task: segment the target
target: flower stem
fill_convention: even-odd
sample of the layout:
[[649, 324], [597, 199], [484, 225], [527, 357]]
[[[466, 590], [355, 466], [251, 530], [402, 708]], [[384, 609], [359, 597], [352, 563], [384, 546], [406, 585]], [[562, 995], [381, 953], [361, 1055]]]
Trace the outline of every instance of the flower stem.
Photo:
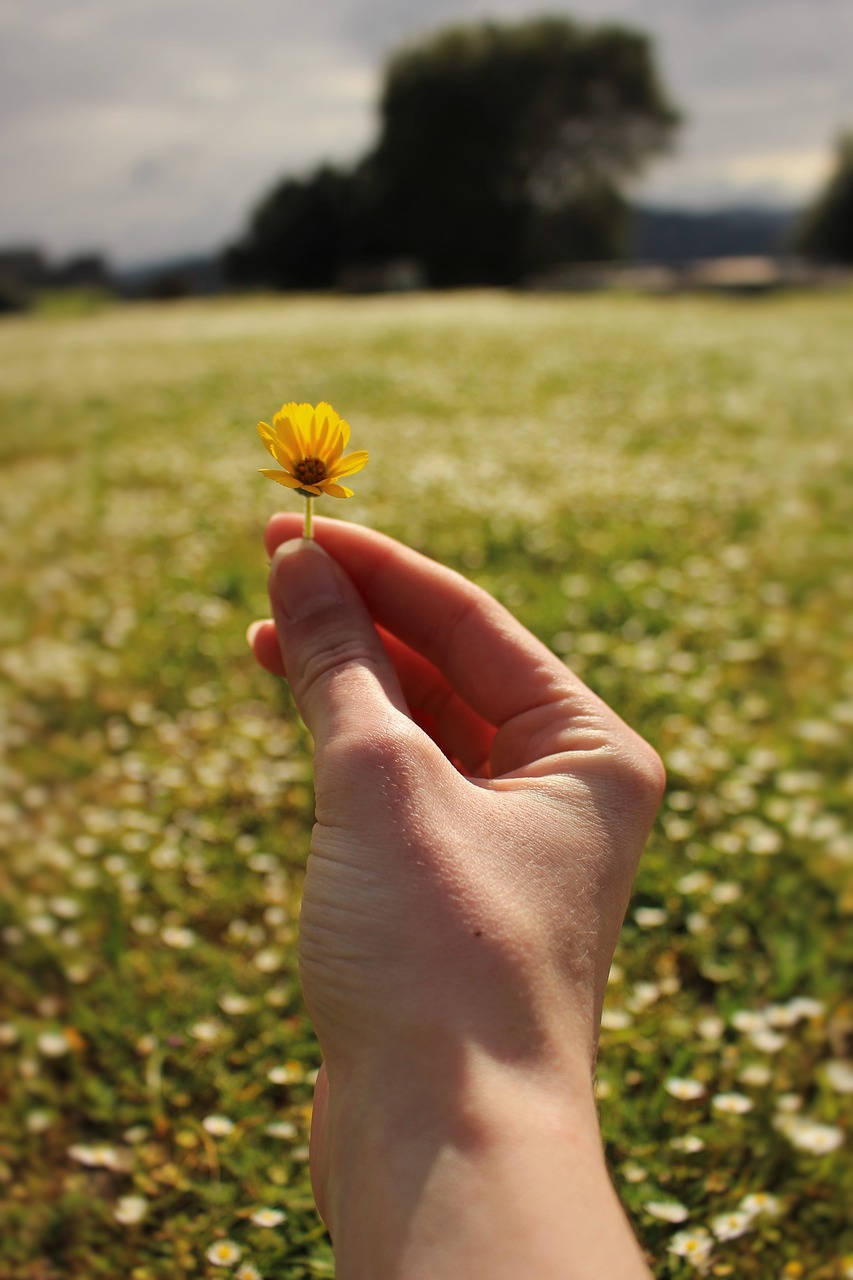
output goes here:
[[303, 539], [313, 539], [313, 509], [314, 497], [313, 496], [306, 496], [306, 502], [305, 517], [303, 533]]

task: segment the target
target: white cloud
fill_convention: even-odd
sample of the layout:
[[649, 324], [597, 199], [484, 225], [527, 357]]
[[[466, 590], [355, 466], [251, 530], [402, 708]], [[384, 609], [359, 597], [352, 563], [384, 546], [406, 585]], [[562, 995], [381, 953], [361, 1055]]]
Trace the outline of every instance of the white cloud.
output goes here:
[[734, 156], [730, 165], [730, 174], [733, 184], [747, 186], [771, 186], [795, 199], [802, 198], [828, 177], [831, 163], [831, 154], [825, 149], [807, 149]]
[[832, 166], [832, 150], [827, 148], [685, 157], [681, 160], [663, 162], [637, 190], [637, 194], [648, 203], [659, 205], [680, 205], [694, 209], [726, 205], [766, 204], [786, 207], [805, 203], [827, 178]]
[[44, 243], [58, 253], [99, 245], [118, 260], [128, 261], [190, 249], [207, 250], [234, 236], [261, 191], [284, 169], [300, 171], [325, 158], [349, 160], [366, 146], [374, 130], [375, 71], [355, 63], [341, 51], [314, 43], [290, 41], [285, 58], [276, 46], [254, 51], [249, 68], [224, 49], [217, 58], [189, 57], [178, 76], [157, 61], [146, 77], [136, 72], [121, 93], [96, 81], [88, 93], [72, 92], [61, 106], [47, 100], [33, 104], [14, 124], [0, 131], [0, 174], [15, 175], [0, 195], [0, 240]]

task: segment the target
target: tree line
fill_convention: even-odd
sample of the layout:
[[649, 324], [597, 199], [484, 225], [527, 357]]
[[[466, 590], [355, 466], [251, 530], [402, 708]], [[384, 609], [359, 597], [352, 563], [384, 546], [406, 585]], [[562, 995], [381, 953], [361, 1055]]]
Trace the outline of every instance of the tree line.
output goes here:
[[[307, 290], [332, 287], [348, 275], [370, 279], [371, 268], [394, 261], [415, 263], [425, 282], [437, 287], [510, 284], [559, 263], [609, 260], [623, 256], [630, 223], [626, 185], [672, 147], [681, 117], [662, 81], [648, 36], [620, 25], [586, 26], [564, 18], [547, 17], [511, 25], [493, 23], [451, 28], [397, 52], [385, 67], [376, 144], [350, 168], [322, 165], [306, 177], [284, 177], [258, 204], [241, 239], [227, 248], [221, 260], [227, 280], [237, 285]], [[853, 132], [839, 139], [834, 172], [825, 188], [797, 224], [786, 248], [817, 260], [853, 263]]]

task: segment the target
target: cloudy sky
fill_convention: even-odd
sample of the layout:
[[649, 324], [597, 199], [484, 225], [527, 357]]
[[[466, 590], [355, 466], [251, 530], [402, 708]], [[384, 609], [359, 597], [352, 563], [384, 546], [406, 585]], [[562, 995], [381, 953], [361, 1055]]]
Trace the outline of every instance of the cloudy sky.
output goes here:
[[755, 200], [789, 205], [807, 199], [828, 171], [831, 141], [843, 125], [853, 126], [853, 0], [554, 0], [137, 0], [0, 0], [0, 245], [39, 244], [55, 257], [97, 248], [122, 265], [215, 248], [238, 233], [257, 198], [283, 173], [303, 171], [323, 159], [355, 159], [375, 134], [375, 104], [384, 56], [399, 43], [442, 24], [485, 16], [512, 19], [548, 11], [594, 21], [623, 20], [654, 35], [664, 80], [687, 116], [676, 155], [654, 166], [638, 192], [645, 200], [691, 207]]

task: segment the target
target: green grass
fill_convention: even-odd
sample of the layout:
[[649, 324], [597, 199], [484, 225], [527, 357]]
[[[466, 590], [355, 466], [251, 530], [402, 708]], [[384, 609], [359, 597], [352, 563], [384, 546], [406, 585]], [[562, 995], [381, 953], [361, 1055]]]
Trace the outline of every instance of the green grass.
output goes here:
[[[742, 1278], [851, 1276], [849, 1102], [838, 1067], [853, 1041], [849, 726], [853, 723], [851, 513], [853, 307], [849, 294], [748, 301], [480, 295], [407, 299], [214, 301], [6, 319], [0, 322], [0, 506], [4, 552], [0, 583], [0, 828], [8, 845], [0, 876], [0, 1271], [19, 1280], [150, 1279], [224, 1273], [204, 1260], [210, 1244], [226, 1236], [271, 1280], [332, 1275], [331, 1251], [312, 1209], [305, 1150], [317, 1048], [301, 1006], [293, 956], [300, 885], [312, 817], [309, 749], [285, 691], [251, 663], [242, 633], [266, 607], [262, 524], [285, 496], [256, 474], [266, 458], [253, 426], [286, 399], [331, 400], [372, 455], [353, 500], [333, 513], [382, 528], [484, 583], [660, 749], [669, 767], [669, 792], [644, 862], [610, 986], [600, 1058], [601, 1113], [613, 1170], [658, 1277], [696, 1274], [666, 1248], [675, 1231], [704, 1226], [759, 1190], [779, 1197], [782, 1214], [755, 1217], [747, 1234], [715, 1244], [711, 1274]], [[778, 1125], [793, 1114], [845, 1131], [847, 1144], [823, 1155], [799, 1148]], [[145, 1222], [122, 1226], [113, 1211], [128, 1194], [148, 1198]], [[683, 1227], [650, 1216], [646, 1204], [676, 1199], [690, 1212]], [[704, 1097], [680, 1102], [662, 1087], [673, 1075], [703, 1082]], [[721, 1115], [711, 1098], [736, 1090], [753, 1103], [746, 1115]], [[288, 1219], [273, 1230], [249, 1221], [260, 1204], [284, 1208]], [[234, 1121], [230, 1136], [211, 1136], [200, 1122], [212, 1114]], [[748, 1031], [743, 1014], [764, 1012], [764, 1036]], [[705, 1145], [690, 1154], [669, 1145], [688, 1134]], [[67, 1053], [50, 1057], [49, 1033], [64, 1033]], [[267, 1073], [291, 1062], [283, 1084]]]

